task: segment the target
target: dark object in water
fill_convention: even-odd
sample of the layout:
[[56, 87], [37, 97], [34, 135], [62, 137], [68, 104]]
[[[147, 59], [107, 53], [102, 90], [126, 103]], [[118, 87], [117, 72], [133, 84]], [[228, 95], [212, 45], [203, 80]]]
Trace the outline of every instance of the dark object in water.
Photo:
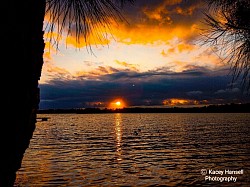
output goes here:
[[38, 120], [43, 121], [47, 121], [48, 119], [48, 117], [42, 117], [40, 118], [35, 118]]
[[134, 131], [134, 135], [138, 135], [139, 133], [136, 131]]

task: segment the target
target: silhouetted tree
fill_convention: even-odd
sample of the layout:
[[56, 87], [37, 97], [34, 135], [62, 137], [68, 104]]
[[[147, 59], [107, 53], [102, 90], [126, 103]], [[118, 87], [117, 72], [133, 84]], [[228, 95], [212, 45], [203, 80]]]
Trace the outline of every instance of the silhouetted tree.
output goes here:
[[233, 77], [232, 82], [233, 83], [238, 80], [241, 79], [243, 90], [250, 90], [250, 61], [249, 63], [250, 57], [250, 0], [207, 0], [208, 6], [208, 11], [205, 15], [204, 23], [209, 27], [202, 33], [205, 38], [205, 44], [209, 44], [213, 45], [215, 50], [223, 60], [231, 66], [231, 72]]
[[[122, 19], [121, 10], [123, 3], [127, 1], [132, 2], [132, 0], [26, 0], [24, 1], [16, 0], [10, 1], [3, 1], [1, 5], [3, 10], [1, 15], [2, 19], [1, 24], [2, 37], [1, 41], [2, 73], [2, 97], [3, 99], [2, 106], [4, 110], [1, 114], [2, 120], [0, 127], [0, 186], [3, 187], [13, 186], [16, 176], [16, 172], [20, 167], [25, 151], [28, 147], [34, 131], [35, 130], [36, 116], [39, 106], [40, 99], [38, 82], [40, 78], [43, 64], [44, 42], [44, 21], [45, 15], [49, 17], [48, 31], [53, 32], [56, 28], [60, 35], [65, 30], [70, 34], [75, 34], [77, 42], [82, 35], [87, 43], [89, 34], [94, 34], [97, 30], [102, 28], [109, 29], [112, 20]], [[55, 41], [57, 45], [58, 40]]]

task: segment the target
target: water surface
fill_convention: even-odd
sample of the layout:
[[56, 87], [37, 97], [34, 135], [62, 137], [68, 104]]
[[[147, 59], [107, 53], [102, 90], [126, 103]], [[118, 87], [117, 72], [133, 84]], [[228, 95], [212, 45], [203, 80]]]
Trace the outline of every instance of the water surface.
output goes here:
[[[40, 114], [39, 117], [49, 117], [48, 121], [39, 121], [29, 147], [26, 151], [23, 161], [22, 167], [17, 174], [16, 186], [112, 186], [218, 186], [249, 186], [249, 152], [250, 139], [249, 134], [250, 114], [168, 114], [118, 114]], [[243, 170], [244, 174], [232, 175], [224, 175], [221, 177], [237, 177], [237, 181], [225, 182], [204, 180], [207, 175], [201, 175], [201, 169], [223, 170]], [[208, 175], [212, 177], [221, 175]]]

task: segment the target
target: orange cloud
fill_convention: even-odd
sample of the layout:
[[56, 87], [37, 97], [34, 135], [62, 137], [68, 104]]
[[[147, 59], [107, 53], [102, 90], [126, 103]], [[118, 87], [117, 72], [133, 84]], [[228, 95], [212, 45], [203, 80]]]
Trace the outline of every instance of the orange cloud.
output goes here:
[[[65, 44], [74, 46], [82, 48], [91, 45], [106, 45], [111, 43], [112, 37], [109, 36], [114, 36], [116, 41], [121, 42], [127, 44], [155, 44], [161, 42], [165, 43], [169, 40], [175, 38], [179, 38], [183, 40], [188, 40], [198, 36], [197, 30], [194, 28], [200, 25], [200, 21], [197, 15], [191, 17], [190, 15], [193, 15], [193, 12], [201, 7], [199, 2], [184, 6], [185, 2], [182, 0], [165, 0], [165, 1], [154, 3], [152, 2], [142, 3], [142, 5], [136, 9], [136, 12], [131, 13], [131, 11], [125, 10], [125, 16], [129, 24], [126, 22], [119, 21], [115, 22], [108, 18], [107, 19], [109, 23], [109, 28], [102, 26], [104, 25], [99, 24], [98, 27], [93, 26], [91, 32], [92, 33], [84, 33], [87, 35], [81, 37], [81, 38], [78, 42], [74, 35], [69, 35], [65, 40]], [[47, 15], [45, 20], [48, 20]]]
[[196, 105], [208, 103], [207, 102], [206, 100], [201, 101], [195, 100], [184, 99], [178, 98], [170, 98], [172, 99], [167, 99], [163, 101], [163, 105], [170, 106], [177, 106], [192, 105]]
[[126, 62], [117, 60], [114, 61], [119, 65], [123, 66], [130, 69], [134, 71], [138, 71], [138, 70], [137, 66], [139, 65], [130, 64]]
[[151, 7], [146, 7], [142, 10], [143, 12], [149, 20], [153, 20], [158, 25], [169, 25], [173, 23], [173, 22], [170, 16], [167, 15], [169, 15], [169, 11], [165, 8], [165, 4], [164, 4], [160, 5], [161, 6], [154, 8], [156, 9], [149, 8]]
[[202, 14], [200, 10], [202, 7], [202, 1], [198, 1], [192, 2], [181, 0], [164, 0], [156, 2], [150, 1], [139, 4], [141, 5], [135, 9], [136, 11], [132, 13], [130, 11], [125, 15], [128, 20], [129, 24], [120, 23], [118, 29], [114, 29], [114, 35], [118, 41], [128, 44], [147, 44], [166, 43], [174, 38], [178, 38], [181, 40], [191, 40], [199, 36], [198, 28], [201, 28], [201, 24]]
[[197, 9], [201, 8], [202, 4], [200, 3], [195, 4], [191, 5], [188, 7], [183, 8], [179, 6], [175, 8], [177, 9], [173, 10], [178, 14], [186, 16], [190, 16], [193, 15], [194, 11]]
[[67, 36], [66, 39], [66, 44], [69, 45], [79, 48], [81, 48], [91, 45], [106, 45], [110, 44], [110, 41], [107, 36], [104, 35], [106, 34], [103, 34], [98, 36], [90, 35], [85, 38], [83, 36], [78, 40], [73, 36]]
[[[157, 6], [152, 8], [151, 6], [144, 7], [142, 11], [143, 11], [143, 12], [148, 18], [153, 19], [160, 21], [164, 20], [163, 19], [164, 14], [165, 15], [168, 15], [172, 12], [168, 11], [167, 7], [178, 4], [182, 2], [182, 0], [167, 0], [169, 1], [164, 1], [160, 4]], [[169, 16], [168, 18], [170, 18]]]
[[183, 43], [179, 43], [181, 44], [178, 44], [175, 46], [168, 49], [166, 54], [166, 52], [162, 53], [164, 54], [160, 53], [164, 56], [168, 56], [167, 55], [167, 53], [171, 53], [177, 52], [180, 53], [185, 52], [189, 52], [195, 49], [197, 47], [194, 45], [187, 44]]
[[68, 74], [69, 75], [70, 74], [69, 71], [66, 70], [66, 69], [54, 66], [47, 66], [47, 71], [51, 73], [58, 74], [67, 75]]
[[178, 38], [182, 40], [188, 40], [197, 36], [196, 27], [198, 25], [181, 25], [174, 27], [163, 27], [157, 26], [141, 25], [137, 25], [137, 26], [133, 28], [129, 28], [124, 26], [120, 26], [115, 32], [114, 30], [114, 35], [117, 41], [120, 42], [130, 45], [131, 44], [157, 44], [157, 43], [161, 44], [165, 43], [166, 44], [171, 40], [175, 38]]
[[177, 45], [177, 48], [179, 52], [188, 51], [192, 51], [195, 47], [195, 46], [188, 44], [180, 43], [182, 44]]
[[44, 66], [43, 67], [42, 75], [40, 81], [38, 82], [43, 83], [45, 83], [51, 80], [52, 79], [68, 80], [76, 78], [70, 73], [70, 72], [63, 68], [58, 67], [53, 65], [53, 63], [46, 62], [46, 65]]
[[208, 48], [198, 55], [193, 57], [193, 61], [197, 61], [203, 64], [204, 65], [208, 66], [208, 65], [213, 68], [224, 67], [230, 66], [229, 65], [225, 63], [225, 62], [221, 60], [221, 58], [217, 55], [210, 49]]
[[111, 74], [117, 72], [117, 70], [109, 66], [97, 66], [99, 67], [91, 71], [80, 71], [76, 72], [75, 76], [78, 77], [86, 78], [91, 79], [95, 79], [99, 76], [102, 75]]

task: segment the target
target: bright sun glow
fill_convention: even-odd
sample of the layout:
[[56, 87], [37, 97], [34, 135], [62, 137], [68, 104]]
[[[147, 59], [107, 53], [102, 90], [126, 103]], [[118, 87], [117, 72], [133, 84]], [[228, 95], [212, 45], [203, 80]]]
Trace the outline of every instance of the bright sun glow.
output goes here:
[[124, 101], [120, 99], [116, 99], [116, 100], [110, 102], [109, 106], [108, 107], [108, 108], [113, 109], [120, 109], [125, 107], [126, 106]]

